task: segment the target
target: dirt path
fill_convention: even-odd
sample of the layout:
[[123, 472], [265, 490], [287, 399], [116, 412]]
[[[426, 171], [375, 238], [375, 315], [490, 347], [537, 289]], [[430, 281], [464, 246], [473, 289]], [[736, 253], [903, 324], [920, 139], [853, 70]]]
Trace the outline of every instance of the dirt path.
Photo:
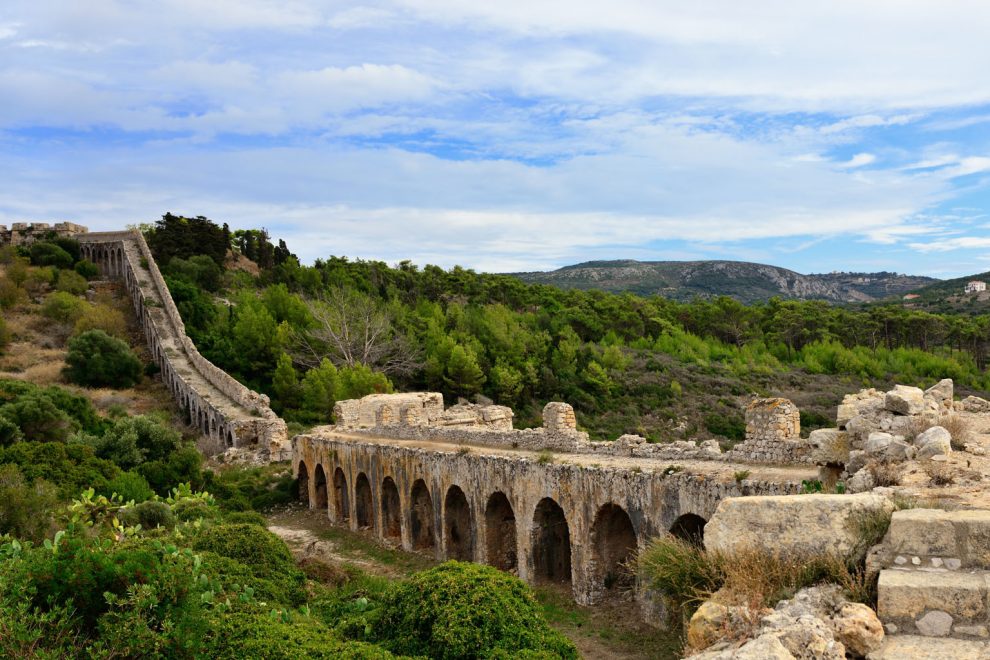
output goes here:
[[[580, 607], [574, 603], [568, 590], [553, 586], [536, 588], [537, 596], [551, 625], [572, 640], [583, 658], [591, 660], [664, 660], [675, 657], [676, 639], [641, 622], [635, 606], [632, 602], [612, 602], [594, 608]], [[284, 540], [298, 560], [313, 558], [343, 567], [353, 567], [370, 574], [392, 579], [400, 579], [416, 571], [425, 569], [438, 563], [429, 555], [402, 551], [399, 547], [383, 545], [373, 537], [370, 531], [353, 531], [334, 525], [320, 512], [310, 510], [303, 505], [293, 504], [268, 516], [269, 529]]]

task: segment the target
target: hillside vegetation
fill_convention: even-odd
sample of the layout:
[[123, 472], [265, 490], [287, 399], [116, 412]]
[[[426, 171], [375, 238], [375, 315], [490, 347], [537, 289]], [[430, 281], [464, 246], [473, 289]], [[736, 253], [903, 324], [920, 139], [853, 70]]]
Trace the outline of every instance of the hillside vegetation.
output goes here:
[[[545, 402], [564, 399], [575, 406], [580, 424], [600, 439], [636, 432], [658, 442], [678, 436], [740, 438], [743, 431], [741, 410], [752, 393], [793, 395], [804, 410], [807, 425], [823, 424], [842, 395], [864, 383], [924, 383], [944, 377], [953, 377], [963, 390], [986, 390], [990, 382], [985, 371], [990, 335], [990, 318], [919, 313], [891, 305], [855, 311], [818, 301], [773, 300], [748, 306], [726, 296], [683, 303], [658, 296], [648, 297], [527, 284], [515, 277], [401, 263], [397, 265], [330, 257], [305, 267], [286, 249], [276, 249], [264, 233], [205, 230], [203, 239], [189, 243], [185, 234], [208, 221], [168, 217], [146, 230], [157, 254], [171, 254], [160, 263], [191, 337], [204, 355], [248, 385], [270, 395], [276, 411], [299, 424], [327, 423], [335, 400], [381, 391], [430, 389], [443, 392], [448, 400], [484, 397], [515, 408], [519, 426], [536, 425]], [[226, 268], [234, 252], [273, 256], [259, 274]]]
[[783, 299], [824, 300], [832, 302], [870, 302], [898, 295], [933, 282], [933, 278], [903, 275], [889, 272], [865, 273], [839, 273], [804, 275], [784, 268], [762, 264], [732, 261], [687, 261], [643, 262], [632, 260], [588, 262], [564, 267], [554, 271], [519, 273], [513, 275], [529, 283], [550, 284], [563, 288], [594, 289], [615, 292], [628, 292], [646, 296], [655, 295], [686, 302], [698, 297], [710, 298], [725, 295], [745, 303], [766, 302], [775, 296]]

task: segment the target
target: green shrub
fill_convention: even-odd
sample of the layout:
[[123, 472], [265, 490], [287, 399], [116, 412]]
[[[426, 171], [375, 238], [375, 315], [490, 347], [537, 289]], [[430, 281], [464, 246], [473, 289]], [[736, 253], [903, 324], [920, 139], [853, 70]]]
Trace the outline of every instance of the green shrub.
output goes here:
[[47, 296], [42, 304], [41, 313], [44, 317], [56, 322], [68, 324], [76, 322], [82, 315], [87, 307], [89, 307], [88, 303], [77, 296], [65, 291], [58, 291]]
[[17, 424], [7, 419], [6, 417], [0, 416], [0, 447], [7, 446], [23, 440], [23, 434]]
[[58, 502], [56, 489], [41, 478], [29, 484], [17, 466], [12, 464], [0, 465], [0, 535], [9, 534], [20, 539], [39, 543], [54, 530], [53, 513]]
[[92, 330], [84, 332], [70, 340], [66, 360], [65, 376], [71, 381], [84, 386], [126, 388], [137, 383], [141, 375], [142, 365], [126, 343], [108, 335], [101, 330]]
[[57, 291], [62, 291], [76, 295], [82, 295], [88, 290], [88, 283], [86, 278], [73, 270], [60, 270], [57, 277], [55, 286]]
[[[125, 470], [133, 468], [147, 461], [159, 461], [167, 459], [180, 447], [181, 439], [180, 433], [168, 425], [152, 417], [142, 416], [118, 418], [94, 444], [97, 456], [112, 461]], [[189, 479], [177, 478], [170, 483], [180, 483]]]
[[162, 459], [143, 462], [137, 467], [137, 471], [146, 479], [154, 491], [164, 496], [174, 484], [181, 483], [189, 483], [198, 488], [204, 484], [202, 465], [203, 459], [201, 454], [193, 446], [183, 446]]
[[245, 612], [234, 612], [229, 615], [216, 618], [209, 627], [201, 651], [202, 655], [217, 660], [243, 660], [247, 658], [264, 658], [268, 660], [313, 660], [317, 659], [338, 660], [387, 660], [394, 657], [391, 653], [373, 645], [361, 642], [339, 640], [324, 626], [312, 620], [286, 622], [263, 613]]
[[121, 311], [104, 304], [97, 304], [88, 306], [75, 324], [73, 330], [74, 334], [79, 335], [91, 330], [100, 330], [113, 337], [120, 339], [126, 339], [128, 330], [126, 320]]
[[0, 277], [0, 309], [10, 309], [24, 302], [27, 298], [27, 294], [25, 290], [8, 277]]
[[194, 549], [198, 551], [208, 551], [236, 561], [250, 569], [255, 577], [271, 581], [278, 593], [281, 602], [300, 604], [305, 598], [303, 590], [304, 574], [295, 566], [291, 553], [283, 541], [267, 530], [254, 524], [221, 524], [212, 527], [201, 533], [194, 543]]
[[215, 495], [222, 508], [229, 511], [264, 510], [291, 502], [295, 500], [294, 480], [284, 469], [273, 466], [264, 467], [231, 467], [218, 472], [206, 472], [206, 488]]
[[24, 397], [39, 395], [51, 401], [53, 405], [73, 419], [82, 430], [93, 433], [102, 433], [104, 423], [87, 397], [73, 393], [59, 386], [41, 387], [27, 381], [11, 379], [0, 379], [0, 405], [10, 402], [15, 402]]
[[154, 493], [146, 479], [141, 475], [135, 472], [129, 471], [125, 471], [109, 481], [105, 491], [100, 492], [108, 497], [113, 493], [117, 493], [124, 501], [133, 501], [137, 503], [143, 502], [152, 498]]
[[100, 273], [99, 268], [97, 265], [87, 259], [82, 259], [76, 263], [74, 268], [75, 272], [89, 280], [96, 278]]
[[11, 340], [11, 335], [9, 331], [5, 320], [0, 316], [0, 355], [9, 344]]
[[119, 469], [111, 462], [96, 458], [91, 447], [73, 443], [67, 444], [52, 442], [43, 443], [35, 442], [18, 442], [6, 447], [0, 448], [0, 463], [11, 463], [17, 465], [27, 480], [32, 482], [38, 479], [43, 479], [57, 486], [60, 498], [65, 499], [76, 497], [82, 490], [91, 487], [102, 493], [107, 491], [109, 480], [115, 478], [119, 473]]
[[438, 567], [419, 573], [408, 581], [397, 585], [384, 596], [373, 634], [385, 648], [395, 653], [443, 658], [486, 657], [499, 654], [509, 657], [521, 651], [548, 652], [552, 657], [578, 658], [577, 651], [567, 639], [549, 627], [529, 587], [516, 578], [489, 566], [458, 562], [446, 562]]
[[215, 582], [226, 587], [237, 585], [243, 588], [248, 587], [253, 591], [253, 600], [257, 603], [263, 603], [269, 606], [274, 605], [299, 606], [305, 601], [305, 593], [300, 587], [300, 583], [295, 574], [258, 571], [234, 559], [208, 551], [198, 551], [197, 553], [201, 558], [204, 572]]
[[220, 514], [216, 507], [212, 507], [208, 504], [200, 500], [193, 500], [187, 499], [179, 502], [172, 506], [172, 510], [177, 520], [184, 522], [189, 522], [201, 519], [211, 521], [220, 519]]
[[35, 389], [29, 391], [10, 402], [0, 406], [0, 415], [17, 426], [28, 441], [48, 442], [63, 442], [80, 427], [67, 413], [62, 410], [42, 391]]
[[267, 522], [263, 515], [254, 511], [238, 511], [229, 513], [224, 516], [224, 522], [228, 524], [252, 524], [267, 528]]
[[71, 269], [73, 266], [73, 258], [71, 254], [61, 247], [53, 243], [45, 241], [39, 241], [32, 244], [29, 250], [31, 264], [35, 266], [49, 266], [61, 269]]
[[143, 529], [155, 529], [159, 527], [170, 529], [175, 526], [176, 520], [169, 506], [166, 502], [149, 500], [128, 508], [121, 515], [125, 522], [131, 525], [140, 524]]

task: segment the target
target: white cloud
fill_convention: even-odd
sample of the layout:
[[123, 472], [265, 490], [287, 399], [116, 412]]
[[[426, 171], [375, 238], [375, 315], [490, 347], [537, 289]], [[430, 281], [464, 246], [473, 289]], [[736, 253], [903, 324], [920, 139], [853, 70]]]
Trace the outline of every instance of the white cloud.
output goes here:
[[876, 160], [876, 156], [869, 153], [857, 153], [847, 161], [839, 164], [840, 166], [851, 169], [865, 166], [874, 163]]
[[910, 247], [920, 252], [947, 252], [962, 249], [977, 249], [990, 248], [990, 237], [965, 236], [931, 241], [923, 243], [911, 243]]

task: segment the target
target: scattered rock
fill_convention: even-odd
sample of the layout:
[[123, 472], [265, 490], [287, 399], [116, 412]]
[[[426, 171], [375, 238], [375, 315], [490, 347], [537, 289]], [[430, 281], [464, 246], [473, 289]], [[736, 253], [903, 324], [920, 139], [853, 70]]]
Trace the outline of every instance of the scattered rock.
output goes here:
[[853, 476], [846, 480], [846, 490], [850, 493], [863, 493], [872, 490], [876, 485], [876, 481], [872, 472], [866, 468], [862, 468], [856, 472]]
[[883, 626], [876, 614], [871, 608], [861, 603], [854, 603], [850, 602], [843, 605], [831, 622], [836, 637], [845, 647], [850, 654], [861, 657], [880, 647], [884, 638], [884, 631]]
[[929, 442], [935, 440], [943, 440], [948, 444], [951, 440], [951, 435], [948, 430], [940, 426], [934, 426], [917, 435], [915, 439], [915, 444], [920, 447], [924, 446]]
[[887, 450], [895, 437], [889, 433], [881, 432], [874, 432], [869, 434], [868, 438], [863, 448], [868, 454], [876, 456], [885, 454]]
[[924, 391], [924, 395], [926, 400], [934, 404], [937, 412], [950, 412], [952, 408], [954, 393], [954, 384], [952, 379], [944, 379]]
[[691, 647], [699, 649], [707, 648], [722, 638], [727, 632], [729, 616], [729, 607], [710, 600], [703, 603], [691, 618], [687, 629], [687, 641]]
[[969, 396], [960, 401], [960, 406], [963, 411], [973, 413], [986, 413], [990, 412], [990, 401], [976, 396]]
[[932, 637], [945, 637], [949, 635], [952, 629], [953, 620], [951, 615], [945, 612], [937, 610], [934, 610], [929, 612], [915, 622], [918, 630], [922, 635]]
[[902, 415], [916, 415], [922, 413], [926, 408], [925, 404], [924, 393], [920, 388], [901, 385], [896, 385], [893, 390], [888, 391], [885, 395], [884, 400], [884, 406], [886, 410]]

